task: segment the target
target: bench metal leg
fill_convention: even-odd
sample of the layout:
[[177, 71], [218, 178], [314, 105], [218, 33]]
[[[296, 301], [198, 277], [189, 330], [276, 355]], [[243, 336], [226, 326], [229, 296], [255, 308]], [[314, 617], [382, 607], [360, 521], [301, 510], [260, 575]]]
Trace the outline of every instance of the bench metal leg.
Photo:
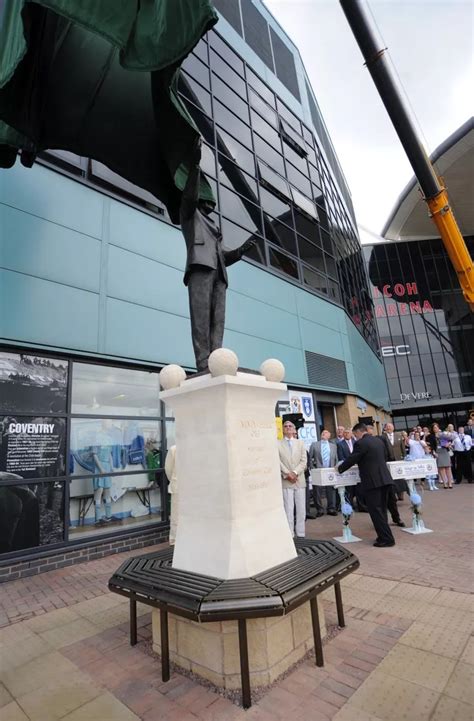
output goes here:
[[249, 666], [248, 647], [247, 636], [246, 619], [239, 619], [238, 622], [239, 646], [240, 656], [241, 680], [242, 688], [242, 700], [243, 708], [246, 709], [251, 707], [251, 694], [250, 685]]
[[341, 628], [345, 627], [345, 623], [343, 607], [341, 587], [340, 586], [340, 582], [336, 582], [334, 585], [337, 611], [338, 620], [338, 624]]
[[322, 645], [321, 635], [320, 628], [318, 606], [317, 597], [310, 598], [310, 604], [312, 621], [314, 642], [315, 649], [316, 663], [317, 667], [322, 667], [324, 665]]
[[167, 682], [170, 678], [169, 644], [168, 623], [168, 613], [166, 608], [160, 608], [160, 624], [161, 646], [162, 681]]
[[136, 645], [137, 641], [137, 603], [135, 599], [130, 598], [130, 645], [132, 646]]

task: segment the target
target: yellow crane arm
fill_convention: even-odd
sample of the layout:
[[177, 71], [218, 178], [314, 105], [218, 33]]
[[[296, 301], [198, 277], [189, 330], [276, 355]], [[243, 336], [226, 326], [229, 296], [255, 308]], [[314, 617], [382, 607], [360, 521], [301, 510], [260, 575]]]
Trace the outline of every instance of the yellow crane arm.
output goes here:
[[438, 194], [430, 198], [424, 198], [430, 211], [430, 215], [437, 227], [446, 251], [457, 274], [464, 297], [470, 308], [474, 313], [474, 264], [451, 208], [446, 189], [442, 187]]

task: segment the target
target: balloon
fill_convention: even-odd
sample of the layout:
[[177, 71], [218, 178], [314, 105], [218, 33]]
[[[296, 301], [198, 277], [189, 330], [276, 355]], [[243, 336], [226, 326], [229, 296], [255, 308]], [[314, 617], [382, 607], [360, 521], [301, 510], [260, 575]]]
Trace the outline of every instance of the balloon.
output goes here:
[[352, 505], [346, 502], [341, 505], [341, 510], [342, 514], [347, 516], [352, 515], [353, 511]]
[[413, 505], [417, 505], [421, 504], [421, 500], [422, 500], [420, 495], [416, 493], [412, 493], [410, 496], [410, 499]]

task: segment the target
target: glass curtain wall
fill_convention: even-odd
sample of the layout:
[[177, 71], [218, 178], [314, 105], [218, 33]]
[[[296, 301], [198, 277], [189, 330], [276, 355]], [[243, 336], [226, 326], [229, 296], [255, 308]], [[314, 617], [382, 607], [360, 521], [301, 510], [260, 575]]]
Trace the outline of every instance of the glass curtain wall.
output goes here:
[[[430, 400], [457, 399], [474, 395], [474, 371], [472, 349], [474, 345], [474, 316], [464, 300], [456, 274], [439, 239], [425, 241], [391, 242], [365, 248], [371, 283], [375, 314], [381, 341], [381, 351], [388, 381], [392, 409], [403, 411], [403, 407]], [[472, 255], [474, 251], [474, 238], [465, 238]]]
[[[230, 47], [213, 29], [197, 46], [184, 62], [179, 85], [181, 95], [204, 139], [202, 159], [202, 168], [209, 180], [217, 201], [214, 218], [221, 228], [226, 247], [235, 248], [251, 237], [257, 242], [247, 255], [250, 260], [322, 297], [345, 308], [351, 319], [374, 351], [377, 347], [377, 336], [361, 247], [352, 221], [344, 206], [332, 174], [311, 128], [305, 125]], [[45, 154], [49, 162], [138, 205], [166, 220], [168, 215], [160, 202], [98, 163], [60, 151]]]

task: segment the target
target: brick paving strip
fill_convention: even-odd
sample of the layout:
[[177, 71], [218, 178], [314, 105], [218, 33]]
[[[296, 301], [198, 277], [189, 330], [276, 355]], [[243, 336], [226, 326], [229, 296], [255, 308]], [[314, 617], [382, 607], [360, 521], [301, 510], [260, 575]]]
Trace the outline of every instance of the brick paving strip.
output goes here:
[[[161, 683], [159, 659], [150, 655], [151, 621], [148, 607], [139, 608], [139, 643], [132, 649], [128, 642], [128, 601], [107, 591], [107, 579], [130, 552], [0, 585], [2, 624], [0, 631], [0, 718], [4, 721], [182, 721], [277, 721], [281, 719], [296, 721], [469, 721], [474, 718], [474, 597], [465, 591], [472, 579], [470, 548], [462, 525], [470, 526], [471, 488], [459, 487], [463, 501], [463, 520], [452, 526], [450, 518], [437, 518], [438, 541], [434, 535], [413, 539], [407, 534], [397, 534], [398, 545], [393, 549], [373, 549], [368, 542], [354, 547], [361, 560], [361, 568], [342, 582], [347, 626], [325, 644], [325, 668], [317, 668], [312, 657], [302, 662], [245, 711], [215, 691], [175, 671], [167, 684]], [[308, 525], [311, 535], [336, 535], [337, 523], [328, 517]], [[331, 592], [320, 596], [329, 628], [337, 622]], [[361, 514], [357, 534], [370, 538], [368, 521]], [[435, 552], [439, 557], [431, 573], [427, 563]], [[448, 568], [439, 565], [449, 553], [452, 560]]]

